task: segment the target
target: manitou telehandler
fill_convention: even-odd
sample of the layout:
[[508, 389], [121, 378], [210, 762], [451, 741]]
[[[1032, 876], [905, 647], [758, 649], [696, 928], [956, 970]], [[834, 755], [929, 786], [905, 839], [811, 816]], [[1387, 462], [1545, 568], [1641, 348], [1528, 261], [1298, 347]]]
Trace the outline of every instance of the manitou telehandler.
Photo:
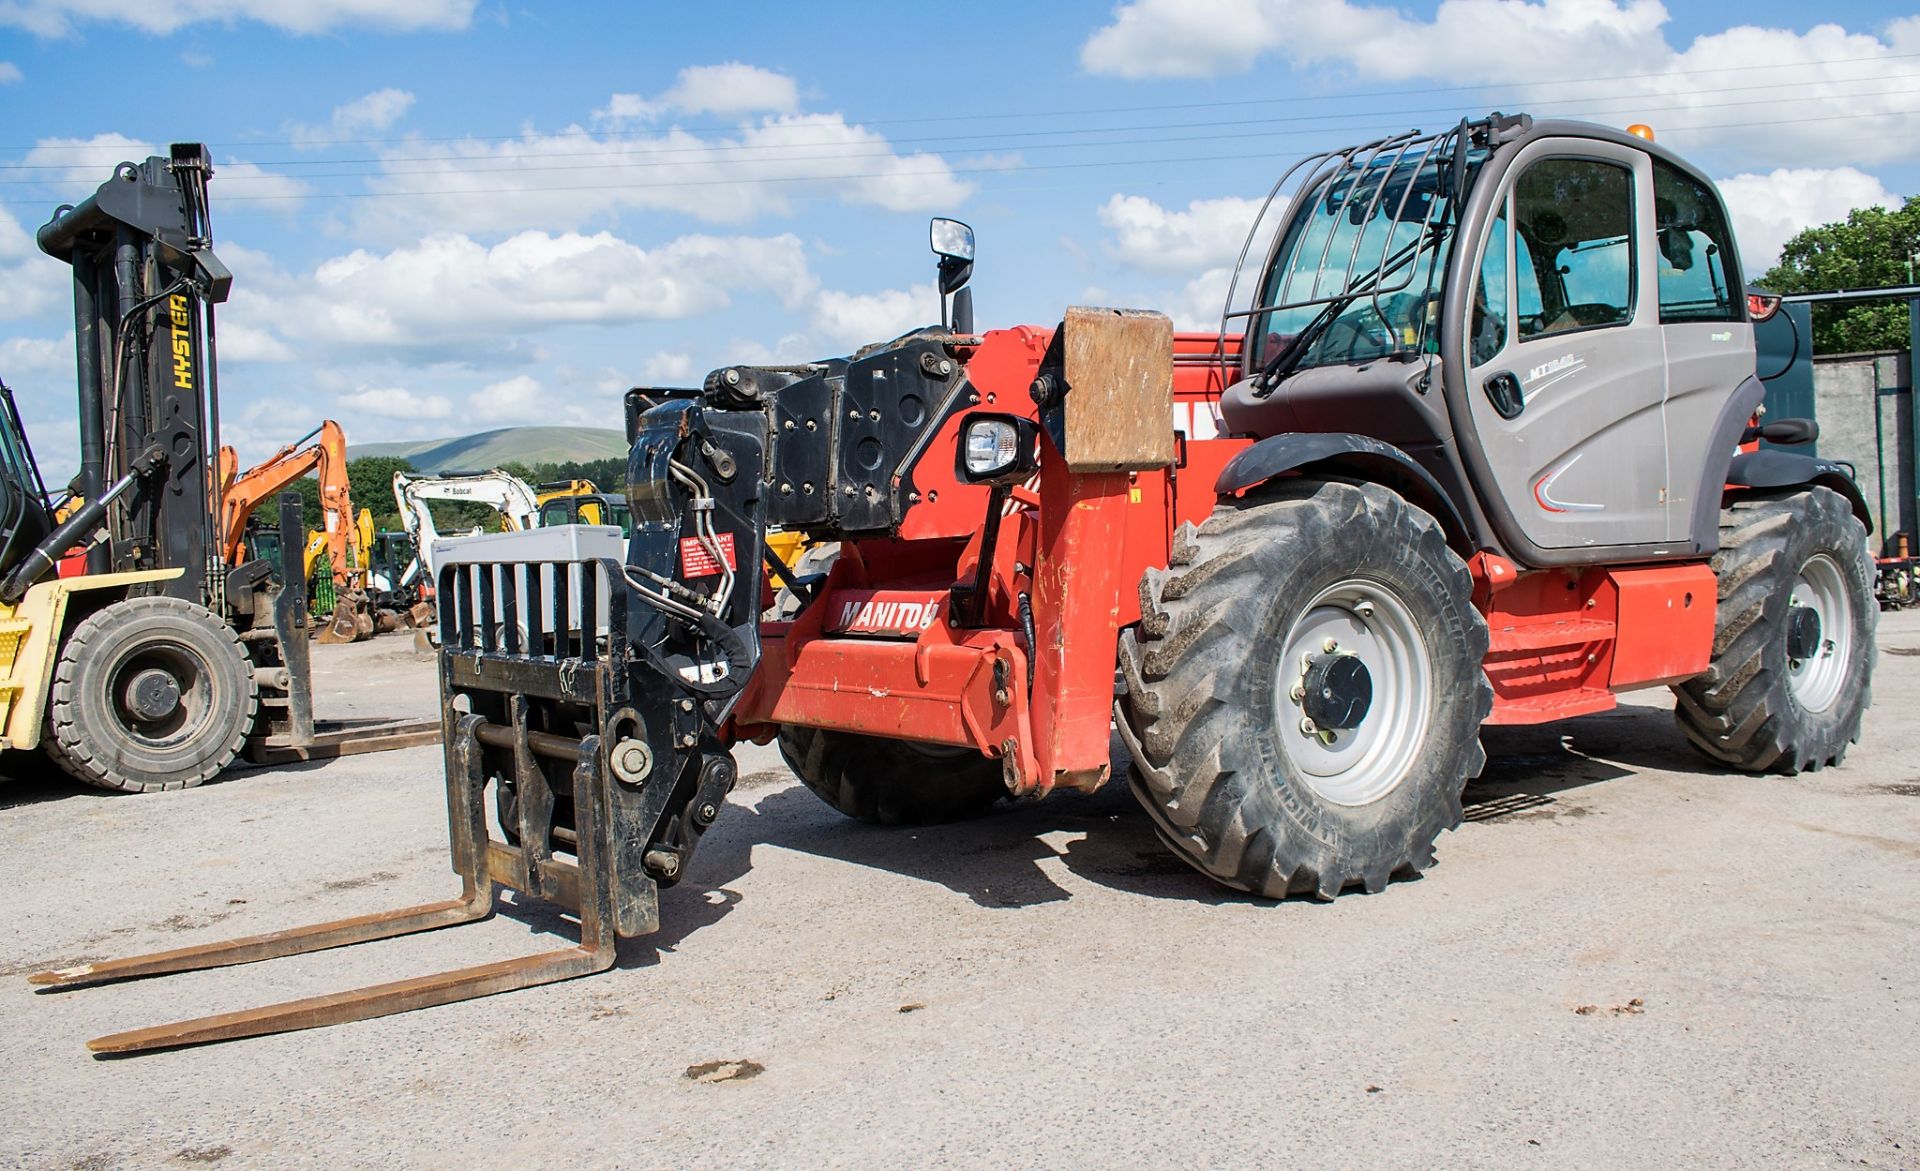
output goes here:
[[175, 144], [169, 156], [123, 163], [87, 201], [59, 209], [37, 235], [41, 250], [73, 267], [80, 468], [63, 505], [50, 503], [9, 390], [0, 417], [0, 749], [40, 749], [80, 781], [111, 790], [146, 792], [195, 786], [223, 770], [243, 748], [262, 760], [428, 743], [439, 727], [411, 722], [325, 727], [313, 717], [306, 609], [298, 509], [281, 511], [281, 563], [240, 557], [246, 515], [235, 513], [222, 529], [222, 489], [233, 486], [218, 466], [219, 407], [213, 306], [226, 300], [233, 278], [212, 250], [207, 184], [213, 170], [203, 145]]
[[[498, 885], [566, 907], [582, 924], [578, 948], [100, 1039], [98, 1052], [158, 1048], [363, 1018], [606, 969], [619, 939], [658, 928], [658, 889], [679, 880], [735, 780], [731, 744], [775, 739], [805, 785], [847, 815], [883, 823], [933, 822], [1108, 780], [1112, 730], [1132, 749], [1132, 785], [1171, 851], [1222, 883], [1272, 897], [1378, 890], [1433, 863], [1436, 837], [1461, 820], [1461, 787], [1483, 766], [1482, 725], [1543, 723], [1611, 709], [1622, 690], [1672, 685], [1686, 738], [1733, 768], [1790, 772], [1841, 762], [1867, 708], [1875, 629], [1863, 500], [1839, 466], [1755, 445], [1797, 433], [1792, 422], [1761, 425], [1749, 313], [1724, 204], [1706, 176], [1653, 142], [1593, 125], [1498, 116], [1312, 156], [1282, 177], [1279, 231], [1219, 334], [1178, 334], [1156, 313], [1074, 307], [1055, 328], [971, 329], [972, 231], [950, 220], [933, 225], [951, 323], [805, 367], [724, 367], [695, 389], [629, 393], [631, 537], [624, 560], [548, 561], [452, 557], [439, 572], [446, 766], [458, 900], [198, 948], [41, 974], [40, 984], [74, 984], [256, 960], [487, 917]], [[840, 544], [825, 575], [801, 580], [765, 554], [773, 524]], [[792, 621], [764, 622], [771, 584], [762, 569], [805, 601]]]

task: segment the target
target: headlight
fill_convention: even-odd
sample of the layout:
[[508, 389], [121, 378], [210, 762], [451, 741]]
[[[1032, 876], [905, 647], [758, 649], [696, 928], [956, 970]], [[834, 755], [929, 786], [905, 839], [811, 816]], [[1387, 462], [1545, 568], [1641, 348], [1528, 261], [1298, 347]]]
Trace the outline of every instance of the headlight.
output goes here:
[[1016, 416], [998, 415], [975, 415], [967, 421], [962, 435], [960, 469], [962, 479], [976, 483], [1025, 478], [1036, 467], [1035, 448], [1038, 427], [1030, 420]]

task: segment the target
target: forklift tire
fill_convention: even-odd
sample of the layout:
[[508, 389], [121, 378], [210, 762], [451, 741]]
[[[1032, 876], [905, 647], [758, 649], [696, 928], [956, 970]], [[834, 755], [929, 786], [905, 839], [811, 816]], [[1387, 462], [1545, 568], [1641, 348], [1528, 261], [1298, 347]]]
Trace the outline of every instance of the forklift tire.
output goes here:
[[1747, 771], [1792, 774], [1842, 763], [1849, 746], [1859, 740], [1864, 712], [1870, 704], [1878, 609], [1872, 592], [1874, 568], [1863, 527], [1844, 498], [1828, 488], [1815, 487], [1736, 501], [1721, 512], [1720, 549], [1711, 561], [1719, 583], [1713, 657], [1705, 673], [1675, 687], [1677, 722], [1689, 741], [1709, 758]]
[[983, 815], [1008, 796], [1001, 764], [972, 750], [782, 724], [778, 740], [782, 756], [810, 791], [845, 815], [869, 823], [891, 826], [929, 825], [965, 820]]
[[249, 660], [230, 627], [204, 607], [169, 597], [143, 597], [116, 601], [80, 621], [68, 635], [55, 664], [45, 742], [50, 757], [75, 778], [99, 788], [125, 792], [149, 792], [194, 787], [222, 771], [241, 751], [254, 718], [259, 696]]
[[1149, 570], [1141, 584], [1142, 623], [1121, 635], [1120, 662], [1125, 687], [1116, 722], [1134, 757], [1130, 783], [1166, 841], [1190, 864], [1228, 886], [1275, 898], [1301, 893], [1328, 900], [1354, 885], [1372, 894], [1433, 864], [1435, 838], [1462, 821], [1461, 789], [1485, 764], [1478, 730], [1491, 709], [1492, 691], [1481, 666], [1490, 642], [1487, 624], [1472, 602], [1472, 579], [1433, 518], [1388, 489], [1372, 484], [1288, 480], [1240, 500], [1222, 500], [1205, 524], [1180, 526], [1167, 570]]

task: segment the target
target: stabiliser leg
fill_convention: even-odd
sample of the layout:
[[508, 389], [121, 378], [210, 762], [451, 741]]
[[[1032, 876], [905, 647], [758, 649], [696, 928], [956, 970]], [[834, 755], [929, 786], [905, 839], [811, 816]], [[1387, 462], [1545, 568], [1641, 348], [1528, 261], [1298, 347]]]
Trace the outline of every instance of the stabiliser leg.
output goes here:
[[[613, 857], [608, 843], [612, 797], [596, 735], [574, 740], [527, 731], [524, 701], [512, 708], [513, 727], [497, 726], [474, 714], [457, 717], [448, 751], [448, 790], [453, 858], [466, 889], [462, 898], [206, 945], [45, 972], [30, 977], [31, 983], [60, 988], [231, 965], [328, 949], [484, 919], [492, 914], [495, 885], [504, 885], [569, 907], [580, 915], [581, 939], [574, 947], [346, 991], [109, 1035], [89, 1041], [88, 1048], [98, 1054], [126, 1054], [345, 1023], [560, 981], [610, 968], [615, 957]], [[513, 750], [523, 784], [539, 775], [531, 766], [533, 755], [572, 761], [577, 862], [553, 858], [543, 840], [522, 839], [518, 850], [490, 840], [485, 829], [483, 743]]]

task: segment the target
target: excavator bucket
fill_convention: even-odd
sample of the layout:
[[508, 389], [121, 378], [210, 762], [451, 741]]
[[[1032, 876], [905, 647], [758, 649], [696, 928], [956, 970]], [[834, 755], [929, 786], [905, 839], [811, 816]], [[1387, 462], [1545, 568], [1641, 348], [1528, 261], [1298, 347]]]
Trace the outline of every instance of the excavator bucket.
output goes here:
[[356, 589], [342, 591], [336, 595], [335, 606], [329, 619], [319, 632], [318, 639], [322, 644], [333, 645], [351, 643], [371, 638], [375, 634], [377, 624], [366, 592]]
[[[579, 943], [539, 954], [95, 1038], [88, 1047], [98, 1054], [130, 1054], [355, 1021], [564, 980], [607, 969], [614, 962], [616, 940], [658, 930], [658, 888], [677, 879], [701, 832], [715, 817], [735, 779], [733, 761], [712, 737], [714, 712], [691, 699], [682, 704], [660, 675], [639, 659], [640, 688], [630, 673], [629, 590], [618, 560], [451, 563], [442, 571], [440, 669], [452, 865], [463, 884], [458, 898], [210, 944], [53, 970], [29, 978], [50, 990], [269, 960], [483, 920], [493, 915], [498, 888], [555, 905], [578, 919]], [[501, 834], [488, 830], [490, 805]]]

